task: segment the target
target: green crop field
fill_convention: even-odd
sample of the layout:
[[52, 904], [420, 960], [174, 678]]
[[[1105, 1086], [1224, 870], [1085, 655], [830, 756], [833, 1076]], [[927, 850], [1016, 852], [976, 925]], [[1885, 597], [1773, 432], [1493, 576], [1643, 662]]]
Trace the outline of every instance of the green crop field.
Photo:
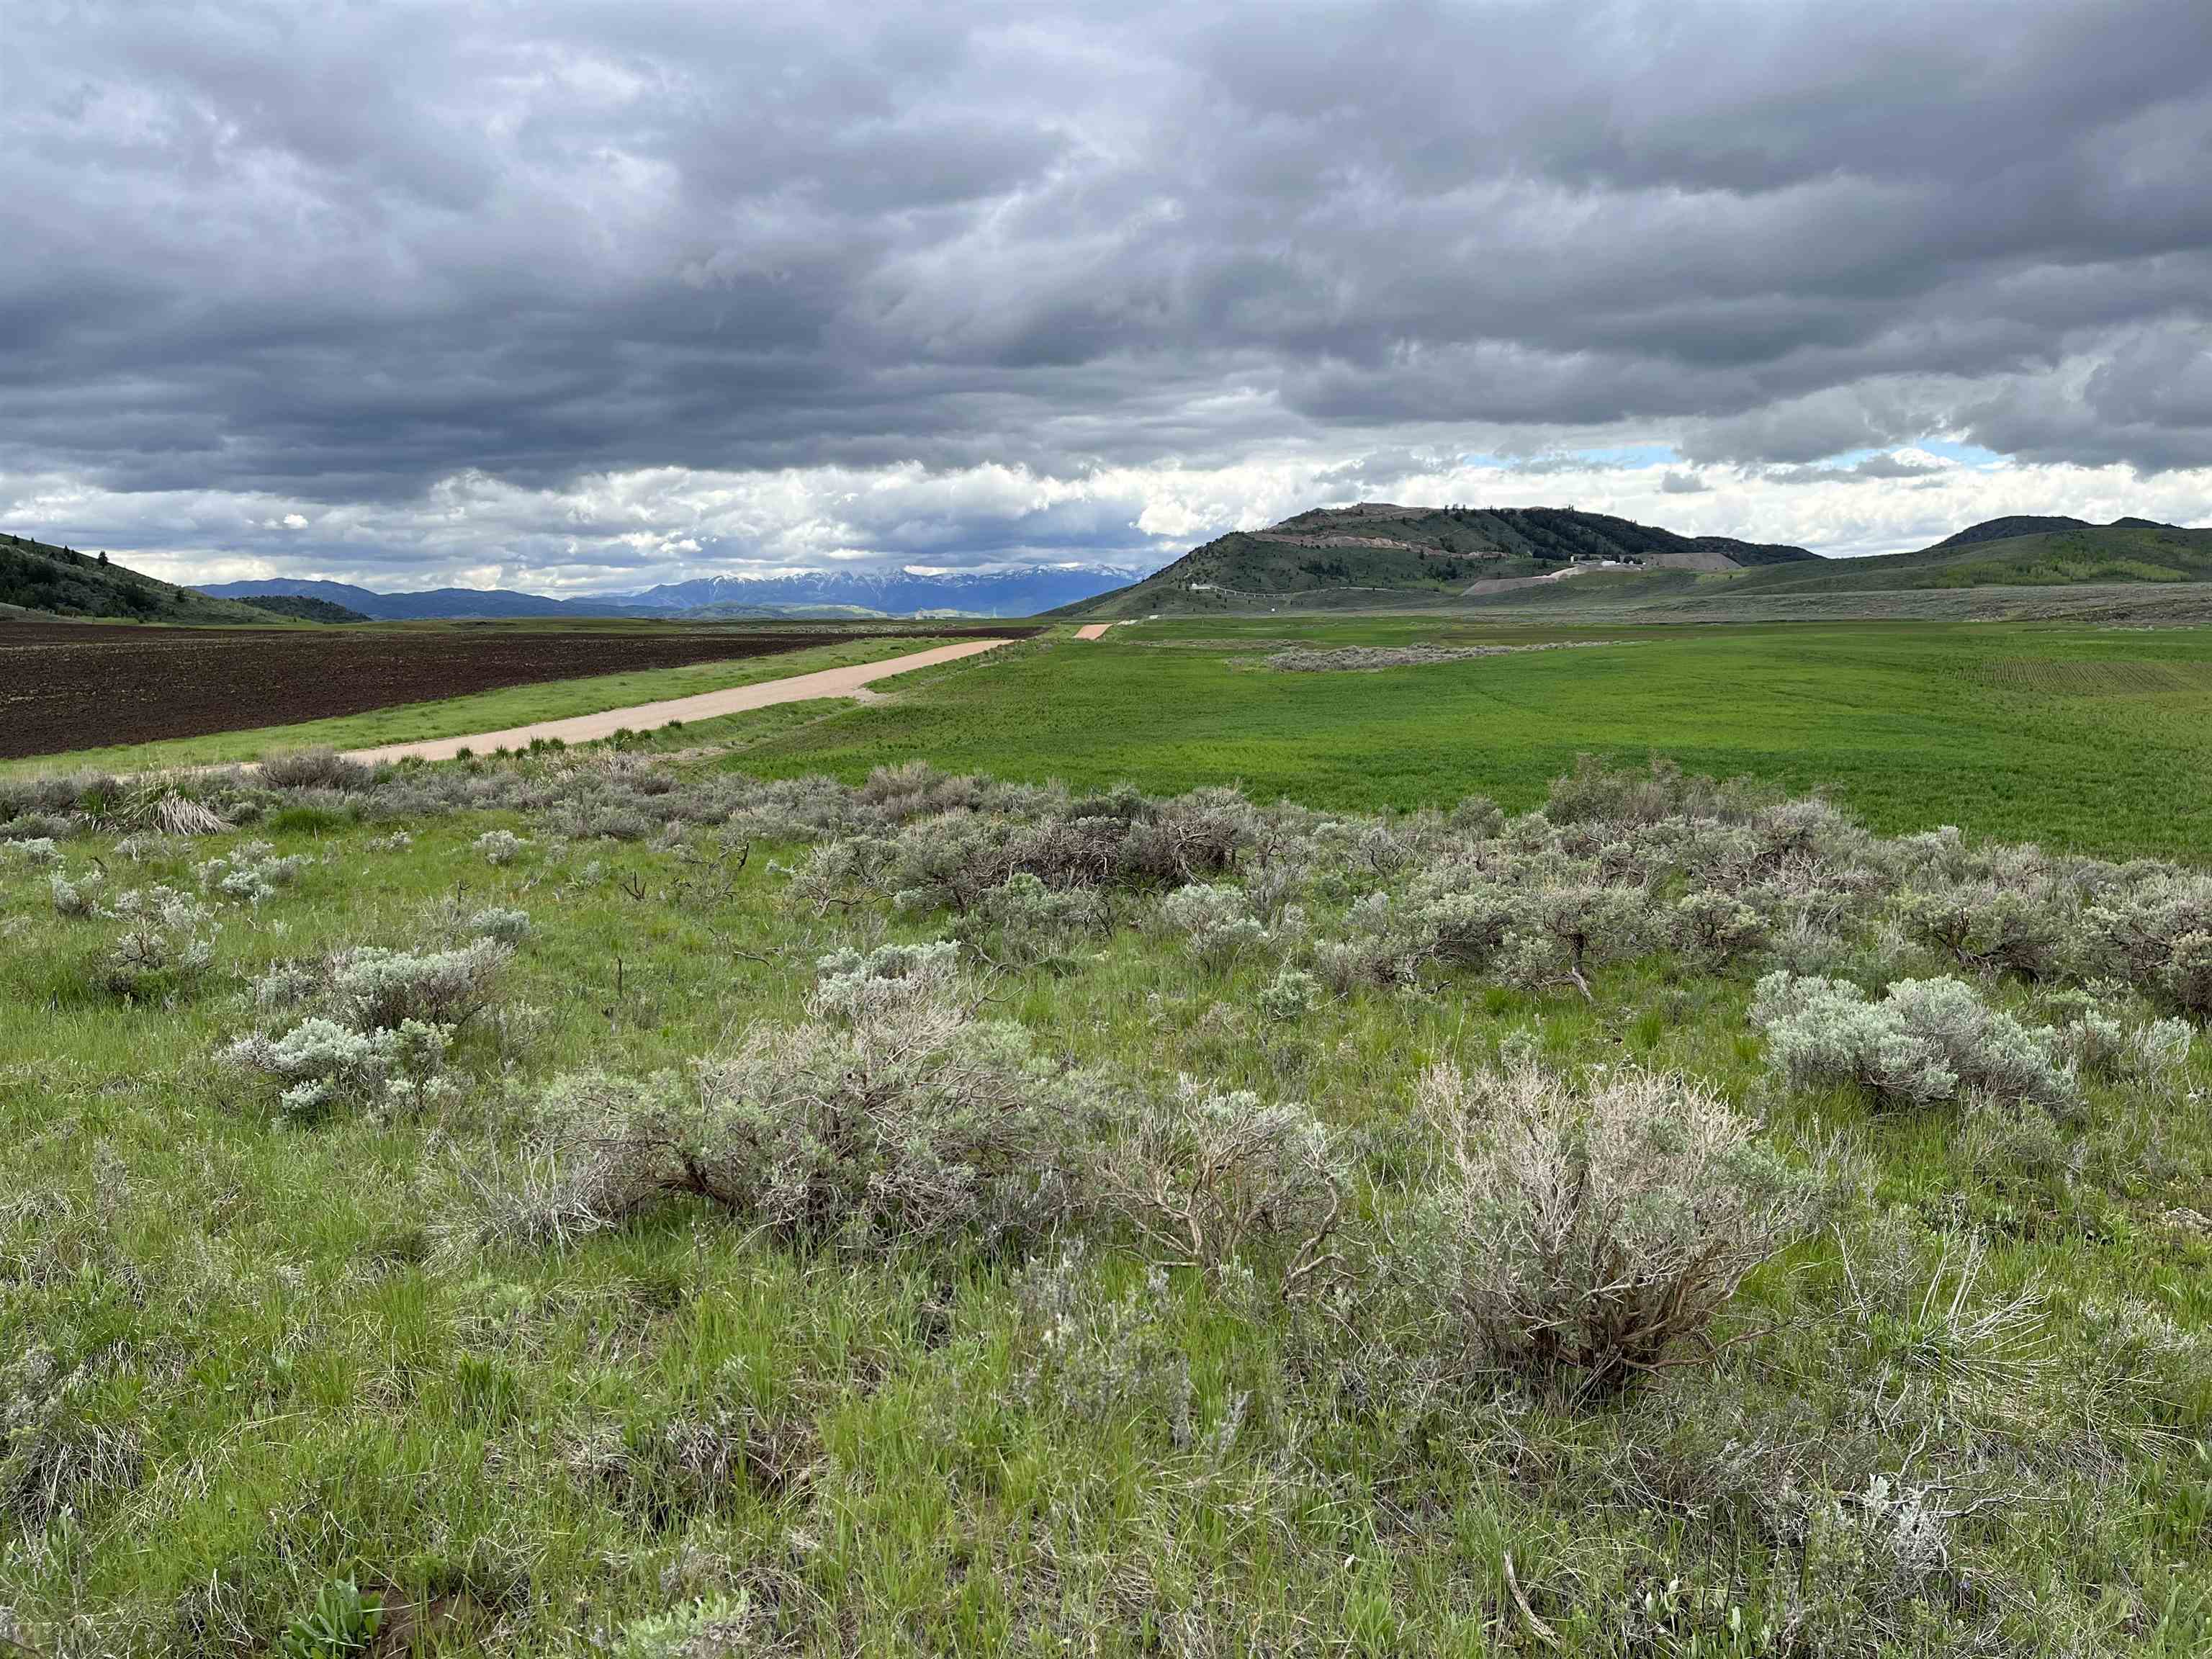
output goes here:
[[[858, 710], [744, 748], [735, 763], [762, 773], [823, 770], [855, 781], [872, 767], [920, 757], [944, 767], [1095, 787], [1127, 780], [1153, 791], [1237, 781], [1255, 796], [1367, 809], [1443, 805], [1478, 791], [1522, 809], [1582, 752], [1638, 763], [1655, 752], [1712, 775], [1747, 775], [1797, 792], [1823, 787], [1885, 830], [1954, 823], [1973, 831], [2094, 851], [2212, 856], [2212, 629], [2160, 630], [1905, 623], [1559, 630], [1408, 617], [1268, 617], [1151, 623], [1116, 628], [1101, 641], [1033, 643], [902, 691], [896, 704]], [[1285, 674], [1263, 666], [1273, 641], [1386, 645], [1539, 644], [1565, 638], [1618, 642], [1367, 672]]]
[[[732, 1655], [1571, 1656], [1581, 1659], [2192, 1656], [2212, 1650], [2212, 633], [1945, 624], [1550, 630], [1413, 618], [1250, 618], [1054, 636], [915, 674], [880, 702], [779, 707], [613, 745], [371, 770], [329, 757], [119, 780], [69, 764], [0, 778], [0, 1654], [703, 1659]], [[1366, 671], [1268, 663], [1550, 646]]]

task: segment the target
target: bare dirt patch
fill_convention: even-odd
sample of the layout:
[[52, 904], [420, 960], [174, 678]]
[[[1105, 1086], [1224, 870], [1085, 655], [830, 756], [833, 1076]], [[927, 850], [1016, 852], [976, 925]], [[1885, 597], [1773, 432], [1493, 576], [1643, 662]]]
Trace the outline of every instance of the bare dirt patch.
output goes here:
[[[668, 629], [545, 630], [486, 625], [434, 632], [349, 629], [343, 632], [137, 628], [15, 619], [0, 624], [0, 759], [289, 724], [532, 684], [781, 653], [882, 635], [824, 630]], [[914, 630], [917, 637], [1024, 637], [1035, 629], [931, 625]]]
[[1300, 672], [1375, 672], [1395, 667], [1423, 665], [1540, 651], [1577, 648], [1625, 643], [1613, 641], [1577, 641], [1510, 645], [1449, 647], [1415, 646], [1397, 647], [1352, 647], [1331, 649], [1296, 648], [1276, 653], [1264, 659], [1267, 666], [1279, 671]]

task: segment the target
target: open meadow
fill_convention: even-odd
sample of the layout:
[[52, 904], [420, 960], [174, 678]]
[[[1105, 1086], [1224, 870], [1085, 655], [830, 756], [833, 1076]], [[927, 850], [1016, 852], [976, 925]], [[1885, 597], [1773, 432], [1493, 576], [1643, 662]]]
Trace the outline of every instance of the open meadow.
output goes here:
[[2212, 632], [1935, 623], [1605, 631], [1483, 626], [1425, 617], [1147, 623], [1079, 642], [1062, 632], [906, 678], [879, 703], [769, 708], [622, 744], [371, 769], [316, 753], [236, 770], [109, 776], [69, 760], [0, 785], [0, 1650], [63, 1654], [706, 1656], [770, 1654], [1820, 1656], [2203, 1654], [2212, 1622]]
[[[872, 768], [913, 758], [1013, 778], [1097, 788], [1127, 781], [1156, 792], [1236, 782], [1255, 798], [1368, 810], [1442, 806], [1476, 791], [1525, 810], [1583, 752], [1638, 765], [1656, 753], [1711, 776], [1749, 775], [1792, 793], [1823, 788], [1876, 827], [1893, 831], [1954, 823], [1976, 833], [2124, 856], [2136, 853], [2212, 859], [2212, 627], [2160, 629], [1926, 623], [1559, 629], [1421, 617], [1168, 620], [1116, 627], [1098, 642], [1042, 641], [998, 653], [987, 672], [946, 671], [882, 708], [854, 710], [790, 736], [748, 743], [733, 763], [767, 775], [822, 770], [856, 782]], [[1268, 665], [1284, 649], [1364, 647], [1501, 653], [1369, 672], [1283, 672]]]

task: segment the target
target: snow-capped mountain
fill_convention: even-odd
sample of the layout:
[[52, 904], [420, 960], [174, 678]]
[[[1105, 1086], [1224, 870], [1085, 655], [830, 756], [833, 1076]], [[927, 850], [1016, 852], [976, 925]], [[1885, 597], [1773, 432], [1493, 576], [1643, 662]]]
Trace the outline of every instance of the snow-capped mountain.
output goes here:
[[219, 599], [300, 594], [328, 600], [380, 620], [574, 615], [807, 615], [914, 616], [942, 613], [994, 617], [1025, 617], [1094, 596], [1139, 579], [1144, 570], [1097, 565], [1037, 565], [987, 572], [829, 571], [771, 578], [717, 576], [662, 585], [641, 592], [563, 599], [508, 590], [442, 589], [386, 593], [335, 581], [276, 578], [206, 585], [198, 590]]

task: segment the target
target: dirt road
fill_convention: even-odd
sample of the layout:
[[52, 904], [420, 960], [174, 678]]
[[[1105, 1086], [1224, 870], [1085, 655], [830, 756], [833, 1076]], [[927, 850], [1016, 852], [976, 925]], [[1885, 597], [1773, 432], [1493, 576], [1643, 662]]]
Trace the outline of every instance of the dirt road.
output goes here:
[[681, 698], [553, 720], [496, 732], [393, 744], [349, 752], [349, 758], [367, 763], [415, 757], [428, 760], [452, 759], [463, 747], [477, 753], [526, 747], [536, 738], [557, 738], [572, 744], [605, 738], [623, 729], [640, 732], [788, 702], [860, 695], [871, 682], [910, 671], [973, 656], [1009, 642], [1000, 638], [963, 641], [872, 663], [831, 669]]

